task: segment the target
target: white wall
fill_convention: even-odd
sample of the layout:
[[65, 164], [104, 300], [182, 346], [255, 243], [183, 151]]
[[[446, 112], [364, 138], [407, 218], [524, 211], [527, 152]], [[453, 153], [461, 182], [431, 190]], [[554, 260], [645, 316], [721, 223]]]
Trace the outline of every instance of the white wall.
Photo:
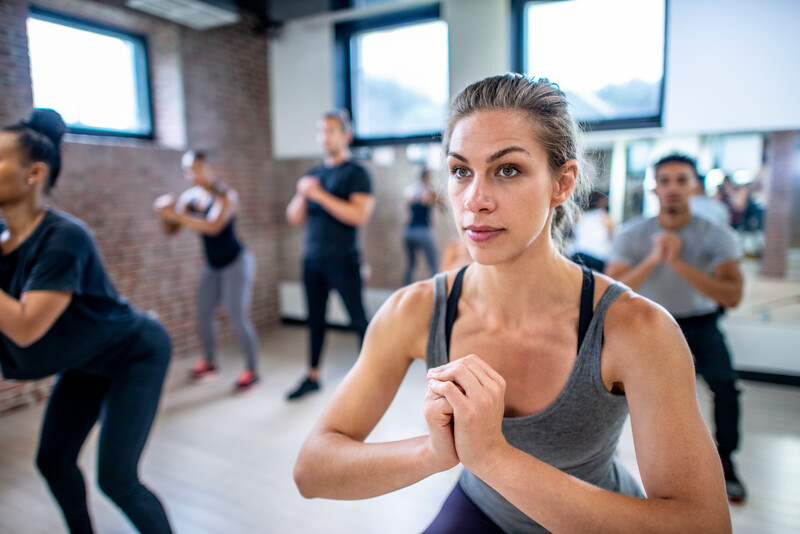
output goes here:
[[796, 0], [668, 0], [668, 43], [666, 73], [664, 128], [668, 133], [695, 133], [792, 130], [800, 128], [800, 17], [800, 2]]
[[333, 79], [333, 25], [326, 18], [315, 17], [288, 22], [282, 29], [279, 38], [270, 43], [269, 52], [271, 104], [271, 126], [273, 154], [276, 159], [294, 158], [322, 155], [316, 141], [316, 123], [321, 115], [335, 106]]
[[450, 94], [452, 98], [468, 85], [485, 77], [510, 71], [509, 20], [510, 11], [507, 0], [447, 0], [442, 3], [442, 16], [448, 24], [449, 32], [450, 84]]

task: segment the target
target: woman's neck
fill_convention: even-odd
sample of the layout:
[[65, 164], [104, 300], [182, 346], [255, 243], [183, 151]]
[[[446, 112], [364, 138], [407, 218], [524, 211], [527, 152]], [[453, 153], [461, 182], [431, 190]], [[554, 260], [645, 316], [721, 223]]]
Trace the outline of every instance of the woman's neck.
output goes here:
[[46, 207], [41, 201], [35, 200], [32, 201], [26, 200], [17, 203], [0, 206], [4, 218], [6, 222], [6, 228], [0, 236], [0, 243], [6, 252], [14, 249], [32, 234], [35, 229], [41, 221], [46, 211]]
[[475, 263], [466, 272], [465, 293], [480, 302], [483, 309], [496, 313], [500, 313], [509, 318], [521, 318], [532, 313], [536, 314], [544, 312], [561, 302], [574, 300], [572, 292], [579, 296], [580, 284], [578, 283], [580, 268], [562, 256], [551, 244], [545, 251], [532, 251], [506, 263], [495, 265], [482, 265]]

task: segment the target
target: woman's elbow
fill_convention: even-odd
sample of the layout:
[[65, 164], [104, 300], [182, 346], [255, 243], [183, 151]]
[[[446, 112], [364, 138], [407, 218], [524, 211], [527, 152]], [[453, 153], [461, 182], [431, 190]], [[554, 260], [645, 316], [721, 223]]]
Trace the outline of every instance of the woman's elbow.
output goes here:
[[25, 331], [18, 334], [19, 335], [8, 336], [11, 341], [19, 347], [25, 349], [32, 345], [36, 342], [43, 337], [46, 332], [39, 333], [31, 331]]
[[299, 457], [294, 466], [293, 475], [294, 481], [301, 496], [307, 499], [314, 498], [319, 496], [315, 490], [314, 477], [314, 469], [310, 467], [306, 461]]
[[729, 510], [726, 504], [724, 509], [720, 508], [718, 512], [708, 515], [705, 521], [700, 521], [693, 526], [702, 527], [697, 530], [698, 533], [705, 533], [710, 532], [722, 534], [732, 534], [732, 524]]

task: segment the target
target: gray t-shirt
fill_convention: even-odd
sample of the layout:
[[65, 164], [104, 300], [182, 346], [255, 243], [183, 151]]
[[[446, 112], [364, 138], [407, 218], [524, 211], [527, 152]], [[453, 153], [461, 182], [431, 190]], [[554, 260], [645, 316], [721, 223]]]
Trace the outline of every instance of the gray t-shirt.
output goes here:
[[[727, 261], [742, 259], [741, 248], [734, 232], [730, 229], [712, 223], [700, 217], [692, 217], [691, 221], [677, 232], [682, 241], [680, 255], [683, 260], [694, 267], [708, 274], [714, 274], [716, 266]], [[691, 286], [670, 267], [662, 263], [656, 267], [636, 292], [662, 305], [676, 318], [692, 317], [711, 313], [718, 309], [718, 303], [700, 293]], [[656, 218], [637, 218], [625, 224], [615, 235], [613, 239], [611, 256], [609, 262], [626, 263], [633, 267], [642, 262], [652, 250], [654, 235], [664, 231]]]

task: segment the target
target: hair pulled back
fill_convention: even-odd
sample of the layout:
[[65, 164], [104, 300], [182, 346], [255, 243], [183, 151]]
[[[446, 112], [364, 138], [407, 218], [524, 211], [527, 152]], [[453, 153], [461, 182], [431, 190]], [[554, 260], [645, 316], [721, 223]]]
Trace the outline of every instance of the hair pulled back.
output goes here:
[[578, 161], [578, 175], [575, 190], [569, 199], [555, 208], [551, 229], [551, 235], [558, 246], [562, 246], [564, 236], [580, 211], [579, 203], [574, 199], [585, 199], [590, 189], [589, 179], [585, 174], [586, 165], [579, 151], [580, 128], [568, 112], [566, 97], [556, 84], [544, 78], [534, 79], [513, 72], [483, 79], [465, 88], [453, 100], [443, 136], [443, 146], [445, 154], [449, 152], [450, 138], [457, 123], [469, 115], [482, 110], [511, 110], [524, 112], [529, 116], [533, 134], [547, 154], [549, 167], [554, 177], [564, 164], [571, 160]]
[[47, 191], [54, 186], [59, 174], [61, 166], [61, 156], [60, 149], [62, 136], [67, 132], [67, 127], [59, 113], [51, 109], [38, 108], [33, 110], [28, 119], [2, 128], [2, 131], [17, 134], [18, 142], [26, 162], [43, 162], [48, 166], [49, 170], [47, 185]]

